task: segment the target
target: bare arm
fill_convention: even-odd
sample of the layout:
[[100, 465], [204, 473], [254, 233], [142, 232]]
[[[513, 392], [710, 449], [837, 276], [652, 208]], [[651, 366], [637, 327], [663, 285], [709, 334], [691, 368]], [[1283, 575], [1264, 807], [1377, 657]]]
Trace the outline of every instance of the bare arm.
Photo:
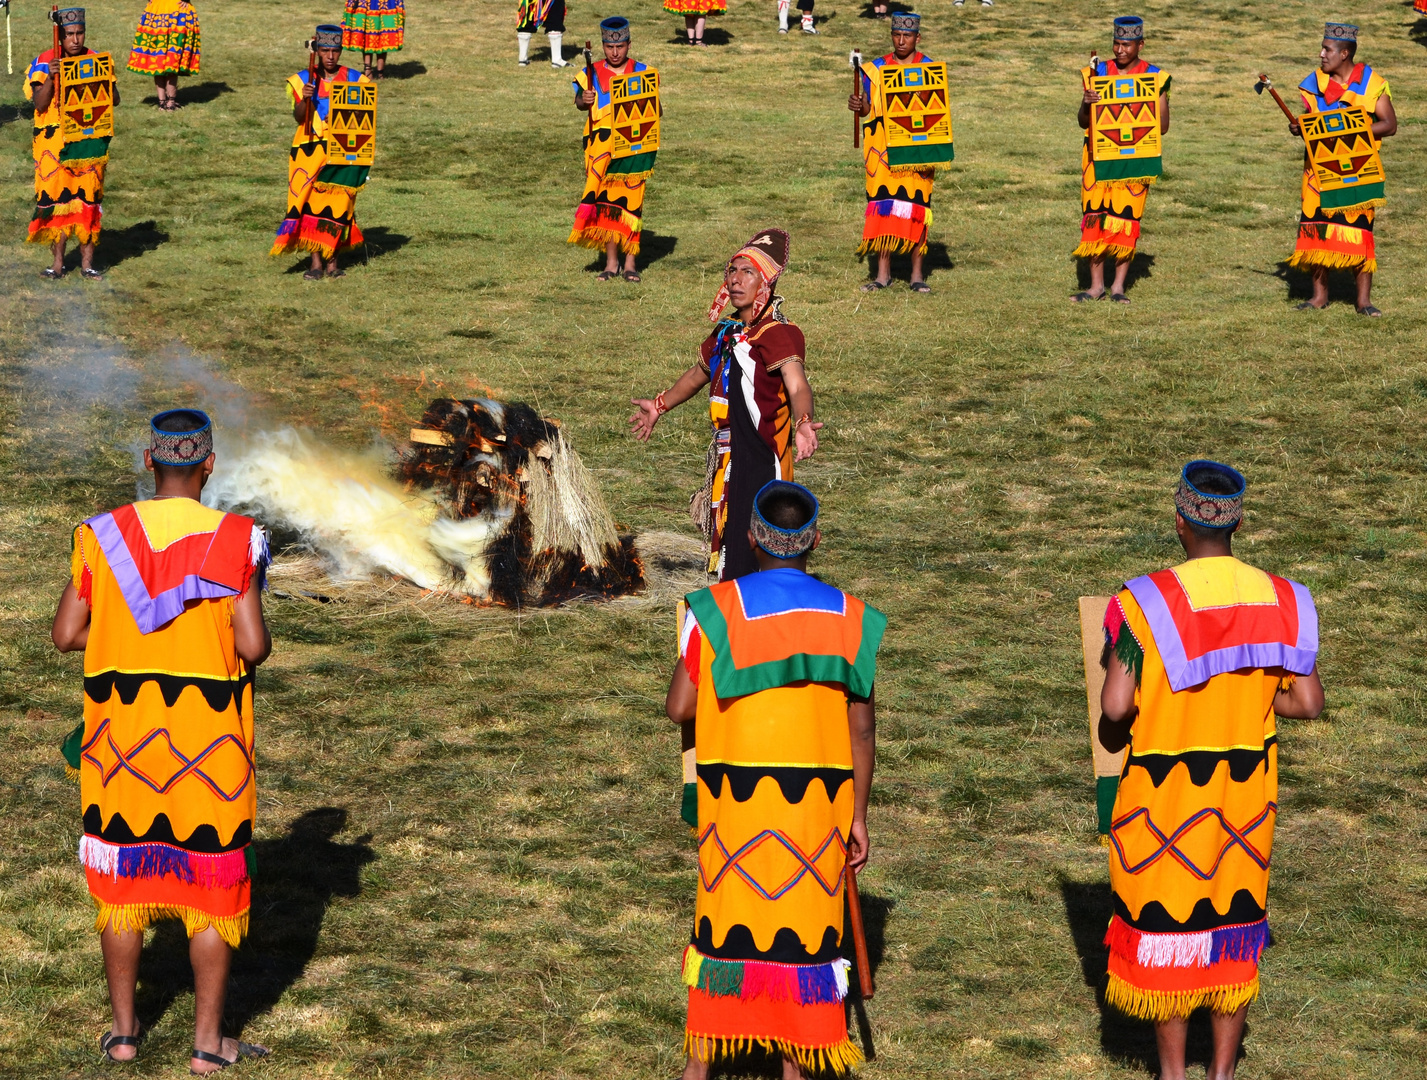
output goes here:
[[91, 613], [88, 603], [80, 597], [71, 581], [66, 587], [60, 598], [52, 626], [52, 640], [59, 652], [65, 653], [84, 649], [87, 644]]
[[1161, 118], [1161, 134], [1167, 133], [1170, 126], [1170, 103], [1167, 94], [1160, 94], [1158, 101]]
[[[812, 390], [806, 378], [803, 364], [798, 362], [787, 362], [779, 370], [788, 393], [793, 421], [795, 425], [801, 417], [806, 416], [811, 420], [814, 414], [814, 404]], [[794, 433], [795, 449], [795, 461], [800, 461], [812, 456], [818, 448], [817, 431], [823, 427], [822, 422], [809, 422], [798, 425]]]
[[1099, 94], [1087, 85], [1083, 89], [1082, 98], [1077, 117], [1079, 126], [1083, 129], [1088, 129], [1090, 125], [1090, 106], [1101, 99]]
[[666, 699], [666, 714], [674, 724], [686, 724], [694, 719], [697, 705], [697, 688], [690, 678], [681, 658], [676, 664]]
[[1275, 697], [1273, 705], [1275, 714], [1283, 718], [1314, 719], [1320, 715], [1324, 705], [1324, 693], [1316, 667], [1307, 676], [1298, 676], [1290, 687], [1279, 690]]
[[36, 114], [40, 114], [48, 110], [53, 100], [56, 90], [56, 80], [55, 73], [53, 69], [45, 80], [34, 87], [33, 103]]
[[1393, 135], [1397, 132], [1397, 120], [1394, 107], [1390, 98], [1385, 93], [1380, 96], [1374, 113], [1375, 119], [1372, 125], [1372, 131], [1375, 137], [1380, 140]]
[[[710, 381], [709, 374], [701, 366], [696, 364], [688, 369], [663, 395], [666, 410], [673, 409], [693, 396]], [[640, 441], [648, 441], [661, 414], [656, 399], [631, 399], [631, 403], [637, 406], [637, 411], [629, 417], [633, 436]]]
[[853, 819], [849, 839], [849, 864], [856, 873], [868, 863], [870, 848], [866, 817], [875, 764], [875, 689], [867, 702], [849, 701], [848, 714], [853, 760], [854, 782], [854, 800]]
[[251, 667], [255, 667], [267, 659], [271, 651], [271, 638], [262, 613], [260, 591], [255, 581], [235, 602], [233, 620], [236, 652]]
[[1102, 690], [1101, 701], [1102, 714], [1097, 732], [1101, 744], [1113, 754], [1129, 745], [1131, 726], [1137, 713], [1135, 702], [1136, 685], [1133, 672], [1118, 657], [1111, 653]]

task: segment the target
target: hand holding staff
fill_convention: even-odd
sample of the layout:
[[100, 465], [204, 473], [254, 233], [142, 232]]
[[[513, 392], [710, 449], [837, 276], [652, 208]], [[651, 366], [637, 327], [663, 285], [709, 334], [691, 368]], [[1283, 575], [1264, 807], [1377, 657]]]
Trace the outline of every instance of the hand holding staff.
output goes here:
[[[52, 6], [51, 15], [53, 30], [52, 76], [54, 80], [55, 92], [51, 101], [62, 101], [61, 88], [61, 71], [62, 41], [58, 4]], [[7, 4], [7, 30], [8, 28], [8, 2]]]
[[316, 49], [316, 38], [306, 42], [309, 49], [308, 85], [312, 87], [312, 96], [308, 99], [306, 117], [304, 121], [306, 132], [309, 137], [314, 136], [314, 120], [317, 108], [316, 98], [319, 87], [318, 78], [318, 55]]
[[862, 59], [859, 50], [853, 50], [850, 57], [850, 63], [852, 67], [852, 94], [849, 100], [849, 107], [853, 113], [853, 126], [852, 145], [854, 149], [860, 148], [860, 133], [862, 109]]
[[862, 999], [866, 1001], [872, 1000], [874, 993], [873, 976], [869, 959], [861, 905], [856, 883], [856, 874], [848, 864], [845, 869], [845, 878], [848, 907]]
[[1297, 118], [1287, 105], [1274, 87], [1266, 74], [1260, 73], [1257, 81], [1254, 86], [1255, 92], [1261, 95], [1266, 88], [1287, 118], [1288, 118], [1291, 132], [1296, 136], [1300, 135], [1301, 131]]

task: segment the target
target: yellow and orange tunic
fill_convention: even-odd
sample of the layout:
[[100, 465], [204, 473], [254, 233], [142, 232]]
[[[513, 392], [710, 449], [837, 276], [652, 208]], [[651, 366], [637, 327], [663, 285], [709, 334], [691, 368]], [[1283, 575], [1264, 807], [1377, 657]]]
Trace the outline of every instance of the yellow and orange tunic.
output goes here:
[[[101, 229], [103, 192], [109, 145], [109, 138], [87, 139], [66, 144], [60, 134], [60, 101], [57, 93], [46, 111], [34, 115], [32, 149], [35, 170], [34, 185], [37, 202], [28, 228], [27, 243], [50, 243], [71, 238], [82, 244], [97, 242]], [[52, 49], [34, 59], [27, 73], [24, 93], [27, 100], [33, 100], [36, 89], [58, 65]], [[95, 55], [94, 50], [86, 50], [85, 55]]]
[[[1074, 257], [1105, 256], [1117, 262], [1132, 258], [1140, 236], [1141, 224], [1150, 185], [1149, 181], [1096, 180], [1095, 165], [1090, 153], [1090, 136], [1088, 130], [1083, 141], [1081, 198], [1082, 204], [1081, 242], [1072, 253]], [[1128, 68], [1122, 69], [1108, 61], [1101, 61], [1095, 69], [1087, 68], [1081, 70], [1083, 88], [1089, 89], [1091, 77], [1102, 77], [1113, 74], [1140, 74], [1161, 72], [1158, 67], [1140, 60]], [[1172, 77], [1164, 75], [1161, 81], [1161, 97], [1168, 97]]]
[[[648, 65], [628, 58], [622, 70], [615, 71], [602, 59], [594, 63], [596, 100], [587, 113], [583, 138], [585, 185], [567, 243], [600, 250], [613, 241], [623, 253], [639, 254], [641, 243], [642, 213], [647, 181], [653, 170], [657, 155], [655, 151], [615, 160], [609, 148], [613, 136], [614, 110], [611, 98], [611, 80], [614, 76], [645, 71]], [[572, 84], [576, 98], [590, 88], [587, 70], [581, 67], [575, 73]]]
[[687, 1054], [710, 1062], [758, 1045], [797, 1061], [804, 1068], [844, 1072], [862, 1058], [849, 1036], [842, 1002], [848, 989], [848, 962], [842, 958], [845, 862], [854, 807], [853, 761], [848, 716], [848, 700], [870, 698], [886, 618], [879, 611], [797, 569], [783, 568], [748, 575], [690, 595], [681, 638], [681, 659], [697, 688], [695, 728], [698, 822], [698, 889], [691, 943], [684, 953], [683, 977], [689, 993], [685, 1045]]
[[250, 886], [247, 850], [252, 838], [255, 809], [253, 673], [236, 653], [233, 623], [235, 599], [260, 582], [268, 553], [264, 534], [250, 519], [211, 509], [191, 499], [146, 500], [87, 520], [75, 530], [71, 581], [92, 612], [84, 658], [84, 720], [76, 751], [84, 829], [78, 850], [98, 912], [95, 929], [141, 930], [160, 918], [181, 918], [190, 936], [210, 926], [235, 947], [248, 930]]
[[[931, 204], [935, 177], [935, 168], [903, 168], [893, 172], [888, 162], [886, 115], [879, 72], [882, 67], [901, 63], [892, 53], [864, 63], [862, 69], [863, 97], [871, 103], [871, 110], [861, 122], [865, 176], [866, 206], [862, 239], [856, 253], [860, 256], [870, 253], [927, 253], [929, 229], [933, 220]], [[911, 64], [931, 62], [931, 57], [915, 51], [905, 62]]]
[[[329, 260], [338, 252], [360, 245], [366, 241], [355, 220], [355, 200], [364, 186], [370, 169], [366, 166], [328, 165], [326, 140], [331, 85], [335, 82], [368, 82], [372, 81], [353, 68], [341, 67], [330, 80], [318, 71], [318, 87], [314, 99], [317, 106], [310, 125], [298, 124], [290, 147], [287, 213], [278, 228], [270, 256], [300, 251], [314, 252]], [[295, 108], [311, 75], [305, 69], [288, 78], [286, 88], [290, 108]]]
[[[1315, 174], [1305, 155], [1305, 167], [1301, 185], [1301, 215], [1295, 251], [1288, 261], [1290, 266], [1298, 268], [1322, 267], [1372, 273], [1377, 269], [1374, 234], [1375, 205], [1341, 211], [1326, 211], [1321, 204], [1321, 191]], [[1299, 87], [1305, 108], [1319, 112], [1357, 106], [1372, 116], [1382, 96], [1392, 97], [1387, 80], [1361, 62], [1352, 69], [1346, 85], [1338, 83], [1320, 69], [1310, 74]]]
[[1318, 643], [1316, 611], [1307, 588], [1226, 557], [1195, 560], [1133, 580], [1110, 602], [1104, 629], [1117, 657], [1138, 676], [1131, 743], [1115, 797], [1108, 840], [1114, 911], [1105, 941], [1110, 951], [1107, 1000], [1131, 1015], [1158, 1021], [1187, 1016], [1201, 1006], [1228, 1015], [1252, 1000], [1259, 990], [1258, 961], [1269, 940], [1267, 905], [1270, 860], [1277, 809], [1277, 737], [1273, 706], [1276, 693], [1315, 666]]

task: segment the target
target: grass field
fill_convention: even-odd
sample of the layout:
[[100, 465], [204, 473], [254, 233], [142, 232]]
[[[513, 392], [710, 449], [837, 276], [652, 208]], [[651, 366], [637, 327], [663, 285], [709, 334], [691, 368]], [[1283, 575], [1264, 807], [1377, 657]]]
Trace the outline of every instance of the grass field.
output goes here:
[[[1151, 1032], [1099, 1009], [1108, 872], [1096, 839], [1075, 600], [1177, 559], [1168, 500], [1179, 464], [1200, 454], [1238, 463], [1250, 479], [1243, 557], [1312, 587], [1323, 619], [1324, 717], [1281, 724], [1282, 806], [1270, 903], [1274, 932], [1241, 1068], [1251, 1078], [1427, 1076], [1427, 715], [1422, 698], [1427, 539], [1423, 97], [1427, 31], [1402, 0], [1352, 6], [1147, 0], [1148, 58], [1175, 76], [1165, 175], [1150, 197], [1130, 307], [1069, 304], [1078, 220], [1077, 66], [1108, 43], [1112, 4], [1003, 0], [990, 10], [922, 0], [925, 52], [951, 61], [958, 162], [937, 183], [931, 296], [858, 293], [862, 187], [846, 107], [848, 49], [883, 50], [887, 30], [847, 0], [819, 0], [822, 37], [776, 36], [772, 1], [735, 0], [699, 53], [673, 43], [680, 22], [651, 0], [573, 5], [568, 44], [617, 11], [634, 21], [634, 53], [663, 71], [666, 140], [648, 198], [644, 285], [594, 283], [589, 254], [564, 245], [582, 177], [566, 76], [515, 64], [511, 3], [412, 0], [406, 46], [383, 88], [379, 158], [357, 212], [373, 244], [341, 280], [312, 285], [266, 251], [282, 211], [290, 125], [281, 81], [305, 61], [300, 43], [339, 6], [292, 0], [201, 5], [205, 57], [172, 116], [141, 103], [153, 88], [125, 73], [99, 252], [104, 283], [40, 281], [45, 254], [21, 244], [33, 194], [20, 73], [48, 39], [39, 4], [15, 0], [16, 72], [0, 94], [0, 471], [0, 1076], [97, 1076], [107, 1006], [90, 904], [74, 854], [81, 821], [55, 747], [80, 713], [80, 658], [54, 655], [47, 636], [75, 521], [134, 497], [130, 447], [148, 411], [233, 386], [253, 428], [295, 423], [344, 448], [408, 427], [430, 396], [484, 388], [560, 418], [625, 529], [686, 529], [685, 499], [701, 477], [706, 425], [693, 404], [666, 418], [648, 448], [625, 436], [626, 399], [663, 389], [690, 361], [725, 257], [758, 227], [780, 223], [794, 236], [786, 311], [806, 330], [824, 447], [800, 475], [825, 501], [821, 573], [890, 614], [880, 682], [881, 744], [864, 889], [879, 986], [867, 1010], [876, 1078], [1133, 1076], [1153, 1068]], [[310, 604], [269, 599], [276, 649], [259, 677], [259, 812], [253, 934], [238, 960], [230, 1020], [276, 1053], [239, 1071], [259, 1077], [672, 1077], [682, 1061], [678, 958], [694, 908], [693, 846], [679, 819], [678, 736], [660, 713], [672, 655], [672, 611], [652, 602], [515, 613], [453, 605]], [[1402, 127], [1385, 152], [1390, 204], [1378, 219], [1380, 321], [1356, 318], [1342, 283], [1324, 314], [1294, 312], [1305, 285], [1280, 268], [1293, 246], [1300, 157], [1272, 103], [1249, 92], [1258, 69], [1291, 87], [1315, 65], [1323, 16], [1362, 24], [1361, 56], [1391, 79]], [[192, 1010], [180, 937], [166, 926], [145, 954], [142, 1016], [153, 1028], [134, 1075], [174, 1075], [186, 1065]], [[127, 50], [140, 3], [92, 0], [88, 38], [100, 50]]]

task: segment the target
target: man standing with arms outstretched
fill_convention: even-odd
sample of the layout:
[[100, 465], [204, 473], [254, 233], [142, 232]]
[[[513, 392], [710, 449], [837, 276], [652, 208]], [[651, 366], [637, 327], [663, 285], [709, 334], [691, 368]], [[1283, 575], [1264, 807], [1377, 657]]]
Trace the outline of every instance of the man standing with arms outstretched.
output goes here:
[[1275, 717], [1313, 719], [1323, 708], [1323, 691], [1316, 669], [1319, 624], [1308, 589], [1233, 558], [1231, 540], [1241, 521], [1245, 480], [1235, 469], [1200, 459], [1185, 465], [1175, 497], [1175, 528], [1188, 562], [1129, 581], [1107, 607], [1100, 742], [1113, 753], [1130, 746], [1116, 795], [1108, 840], [1114, 912], [1105, 941], [1109, 949], [1107, 1001], [1129, 1015], [1155, 1022], [1162, 1078], [1184, 1080], [1188, 1017], [1199, 1008], [1211, 1009], [1214, 1049], [1207, 1080], [1232, 1080], [1248, 1005], [1259, 993], [1259, 958], [1270, 939], [1267, 915], [1269, 867], [1277, 809], [1277, 739]]
[[112, 1012], [112, 1027], [99, 1041], [107, 1061], [130, 1061], [137, 1055], [141, 1034], [135, 1010], [135, 989], [145, 928], [161, 919], [180, 919], [188, 932], [195, 990], [195, 1031], [189, 1069], [202, 1076], [268, 1050], [221, 1035], [231, 955], [248, 931], [251, 886], [248, 857], [255, 814], [253, 672], [272, 648], [259, 598], [268, 557], [265, 533], [248, 518], [207, 508], [198, 499], [215, 463], [211, 421], [199, 410], [177, 409], [154, 416], [144, 464], [155, 473], [155, 497], [90, 518], [75, 529], [71, 574], [56, 611], [51, 638], [61, 652], [84, 650], [84, 723], [65, 746], [67, 760], [79, 773], [83, 826], [79, 850], [97, 917]]

